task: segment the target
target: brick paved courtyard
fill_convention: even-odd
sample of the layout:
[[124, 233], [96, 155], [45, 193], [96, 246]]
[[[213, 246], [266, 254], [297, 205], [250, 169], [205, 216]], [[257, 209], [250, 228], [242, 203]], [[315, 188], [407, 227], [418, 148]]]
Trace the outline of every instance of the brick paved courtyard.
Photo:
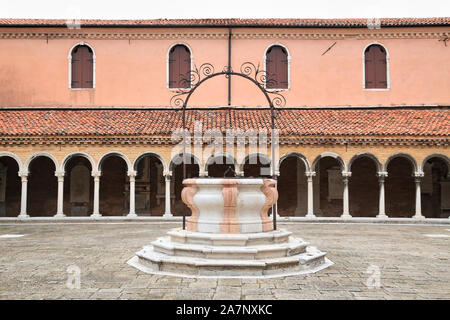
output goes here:
[[[0, 295], [0, 299], [450, 299], [450, 236], [450, 225], [348, 224], [282, 224], [279, 228], [285, 228], [327, 253], [335, 265], [316, 274], [304, 275], [273, 279], [196, 279], [149, 275], [135, 269], [126, 263], [144, 244], [148, 244], [158, 236], [162, 236], [169, 228], [178, 227], [179, 223], [138, 223], [58, 223], [48, 224], [32, 223], [0, 224]], [[81, 289], [70, 289], [65, 286], [68, 278], [67, 267], [77, 265], [81, 271]], [[366, 284], [369, 277], [376, 274], [374, 265], [380, 268], [380, 288], [369, 288]], [[6, 234], [19, 234], [25, 236], [14, 238], [1, 237]], [[425, 235], [445, 235], [431, 237]]]

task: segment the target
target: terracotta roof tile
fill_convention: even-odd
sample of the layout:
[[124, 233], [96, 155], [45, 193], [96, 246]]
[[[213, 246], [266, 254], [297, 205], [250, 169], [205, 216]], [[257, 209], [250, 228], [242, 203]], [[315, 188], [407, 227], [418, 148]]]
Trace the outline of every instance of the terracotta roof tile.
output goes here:
[[[79, 20], [80, 25], [86, 27], [101, 27], [122, 26], [145, 27], [198, 26], [244, 26], [267, 27], [367, 27], [367, 19], [363, 18], [335, 19], [283, 19], [279, 18], [269, 19], [236, 19], [160, 19], [138, 20], [113, 20], [91, 19], [83, 19]], [[395, 27], [420, 26], [450, 25], [450, 17], [435, 17], [431, 18], [381, 18], [381, 26], [387, 27], [391, 26]], [[0, 26], [28, 26], [32, 27], [47, 26], [58, 26], [65, 27], [67, 22], [65, 19], [32, 19], [0, 18]]]
[[[403, 109], [317, 109], [276, 110], [276, 127], [280, 129], [280, 136], [309, 136], [313, 135], [334, 136], [450, 136], [450, 108], [407, 108]], [[182, 112], [174, 110], [109, 110], [70, 110], [64, 109], [58, 110], [2, 109], [0, 113], [0, 136], [118, 136], [129, 135], [138, 136], [169, 135], [175, 130], [182, 127]], [[219, 128], [223, 131], [230, 127], [230, 117], [232, 127], [247, 130], [251, 128], [258, 129], [270, 129], [270, 110], [186, 110], [186, 127], [193, 132], [194, 120], [202, 121], [203, 130]]]

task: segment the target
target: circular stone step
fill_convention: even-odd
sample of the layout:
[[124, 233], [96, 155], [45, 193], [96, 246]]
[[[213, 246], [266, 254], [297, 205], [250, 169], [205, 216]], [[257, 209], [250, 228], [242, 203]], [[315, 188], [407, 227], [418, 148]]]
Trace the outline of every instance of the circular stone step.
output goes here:
[[170, 237], [162, 237], [151, 243], [155, 252], [163, 253], [168, 255], [179, 256], [194, 257], [210, 259], [249, 259], [247, 260], [274, 258], [290, 256], [305, 252], [308, 244], [302, 240], [293, 238], [288, 241], [280, 243], [272, 243], [260, 245], [246, 246], [218, 246], [198, 244], [170, 242]]
[[286, 242], [292, 233], [285, 230], [279, 230], [260, 233], [232, 234], [218, 234], [210, 233], [192, 232], [179, 228], [169, 230], [166, 234], [170, 236], [172, 242], [217, 246], [244, 246], [261, 245]]
[[[187, 277], [242, 278], [254, 277], [258, 278], [265, 277], [279, 277], [291, 275], [316, 272], [334, 264], [324, 256], [327, 254], [309, 245], [301, 239], [290, 237], [291, 233], [284, 230], [253, 234], [205, 234], [194, 232], [188, 232], [178, 229], [174, 229], [168, 232], [168, 236], [159, 238], [149, 246], [145, 246], [128, 263], [142, 271], [148, 273]], [[252, 245], [245, 245], [252, 242]]]

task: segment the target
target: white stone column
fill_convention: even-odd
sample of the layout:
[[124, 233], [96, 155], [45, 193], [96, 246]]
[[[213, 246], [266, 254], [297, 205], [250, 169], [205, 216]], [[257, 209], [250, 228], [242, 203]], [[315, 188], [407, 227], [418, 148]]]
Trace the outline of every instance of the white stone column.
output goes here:
[[169, 217], [173, 217], [172, 213], [171, 212], [171, 174], [169, 173], [168, 172], [165, 176], [165, 212], [163, 216], [164, 217], [168, 218]]
[[307, 212], [306, 217], [311, 218], [315, 218], [314, 212], [313, 201], [313, 177], [317, 174], [314, 172], [306, 172], [305, 174], [307, 177]]
[[344, 186], [343, 193], [343, 214], [342, 212], [341, 218], [351, 218], [351, 216], [349, 212], [349, 198], [348, 185], [349, 179], [351, 176], [351, 172], [342, 172], [343, 182]]
[[297, 200], [296, 209], [294, 215], [295, 216], [299, 216], [303, 213], [302, 211], [301, 194], [301, 190], [300, 186], [301, 182], [301, 170], [302, 168], [301, 161], [298, 157], [296, 160], [296, 180], [297, 192], [296, 196]]
[[[277, 220], [278, 219], [282, 217], [279, 216], [278, 209], [278, 200], [277, 200], [274, 205], [273, 208], [275, 212]], [[280, 173], [277, 169], [274, 173], [277, 177], [276, 189], [279, 191], [278, 188], [278, 181], [280, 174]]]
[[127, 215], [127, 217], [137, 217], [137, 215], [135, 211], [135, 179], [137, 172], [133, 170], [134, 171], [129, 171], [128, 174], [130, 186], [129, 192], [130, 190], [129, 197], [130, 195], [129, 204], [129, 212]]
[[100, 181], [101, 171], [97, 171], [99, 172], [92, 172], [92, 176], [94, 177], [94, 195], [93, 212], [90, 216], [94, 218], [101, 217], [101, 215], [99, 211], [99, 195]]
[[385, 212], [385, 180], [388, 175], [388, 172], [379, 172], [377, 173], [379, 184], [379, 212], [377, 216], [377, 218], [388, 218], [388, 217]]
[[413, 175], [415, 183], [416, 188], [415, 205], [415, 215], [412, 217], [418, 219], [422, 219], [426, 218], [422, 215], [421, 208], [421, 190], [420, 183], [423, 177], [424, 177], [424, 173], [422, 172], [415, 172]]
[[63, 171], [58, 171], [54, 173], [57, 178], [58, 182], [57, 205], [57, 212], [55, 216], [54, 217], [56, 218], [65, 217], [65, 215], [63, 212], [63, 204], [64, 184], [64, 176], [65, 172]]
[[19, 172], [18, 174], [21, 178], [21, 205], [20, 212], [18, 217], [21, 218], [29, 218], [29, 215], [27, 215], [27, 190], [28, 172]]

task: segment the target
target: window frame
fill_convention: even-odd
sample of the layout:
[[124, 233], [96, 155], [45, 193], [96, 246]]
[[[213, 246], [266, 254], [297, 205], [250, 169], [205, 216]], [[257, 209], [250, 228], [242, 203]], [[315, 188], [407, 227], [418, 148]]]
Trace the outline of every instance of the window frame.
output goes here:
[[166, 89], [174, 91], [190, 89], [192, 88], [192, 81], [190, 82], [190, 86], [186, 88], [170, 88], [170, 69], [169, 64], [170, 56], [170, 52], [175, 46], [180, 45], [184, 46], [189, 50], [190, 54], [190, 70], [192, 71], [193, 67], [193, 63], [194, 57], [193, 52], [191, 48], [187, 43], [182, 42], [178, 42], [173, 44], [172, 44], [167, 51], [166, 56]]
[[[362, 87], [364, 91], [388, 91], [391, 89], [390, 72], [390, 56], [386, 46], [378, 42], [371, 42], [364, 47], [362, 53]], [[376, 45], [380, 46], [385, 50], [386, 54], [386, 80], [387, 84], [386, 88], [366, 88], [365, 66], [365, 53], [368, 47], [373, 46], [371, 45]]]
[[[80, 41], [71, 47], [68, 56], [68, 89], [73, 90], [92, 90], [96, 88], [96, 56], [95, 51], [91, 45], [83, 41]], [[92, 88], [72, 88], [72, 54], [73, 50], [78, 46], [85, 46], [89, 47], [92, 51], [93, 55], [92, 54], [93, 62], [93, 84]]]
[[288, 84], [287, 88], [268, 88], [266, 87], [266, 83], [264, 83], [264, 89], [270, 92], [279, 91], [289, 91], [291, 88], [291, 78], [290, 74], [291, 62], [291, 56], [290, 52], [286, 46], [278, 42], [274, 42], [267, 46], [265, 50], [263, 55], [264, 69], [264, 74], [267, 75], [266, 70], [267, 72], [267, 64], [266, 66], [267, 54], [268, 50], [274, 46], [279, 46], [285, 49], [287, 53], [287, 61], [288, 59], [287, 68], [287, 72]]

